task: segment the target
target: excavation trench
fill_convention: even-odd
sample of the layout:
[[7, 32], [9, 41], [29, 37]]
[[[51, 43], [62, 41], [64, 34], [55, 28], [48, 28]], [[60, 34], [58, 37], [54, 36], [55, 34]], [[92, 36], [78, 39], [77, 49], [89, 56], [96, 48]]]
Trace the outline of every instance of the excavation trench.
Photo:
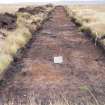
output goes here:
[[[1, 81], [0, 92], [0, 105], [2, 105], [7, 102], [7, 103], [12, 101], [14, 104], [12, 105], [30, 105], [41, 104], [46, 105], [50, 102], [54, 103], [59, 101], [58, 100], [65, 102], [65, 100], [71, 102], [71, 101], [75, 103], [80, 104], [89, 102], [98, 103], [104, 102], [105, 96], [105, 57], [102, 51], [94, 45], [90, 38], [86, 37], [85, 35], [78, 31], [78, 29], [75, 25], [67, 16], [65, 11], [64, 8], [59, 6], [59, 7], [54, 8], [56, 9], [51, 13], [50, 18], [43, 26], [43, 27], [39, 32], [35, 33], [34, 32], [33, 38], [30, 45], [25, 50], [23, 53], [23, 56], [13, 63], [5, 75], [3, 80]], [[53, 60], [54, 56], [63, 56], [63, 60], [64, 60], [62, 64], [54, 64]]]

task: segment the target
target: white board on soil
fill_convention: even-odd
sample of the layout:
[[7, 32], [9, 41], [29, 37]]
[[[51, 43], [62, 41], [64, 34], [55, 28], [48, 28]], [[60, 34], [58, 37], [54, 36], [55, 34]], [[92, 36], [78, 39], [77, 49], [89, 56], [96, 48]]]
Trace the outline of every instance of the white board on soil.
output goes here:
[[61, 56], [58, 56], [54, 57], [54, 63], [58, 63], [59, 64], [63, 63], [63, 57]]

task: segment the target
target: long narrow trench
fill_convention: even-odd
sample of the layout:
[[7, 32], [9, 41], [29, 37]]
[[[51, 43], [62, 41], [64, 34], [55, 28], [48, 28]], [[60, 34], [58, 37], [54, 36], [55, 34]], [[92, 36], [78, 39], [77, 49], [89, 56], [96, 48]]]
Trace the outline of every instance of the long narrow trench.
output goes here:
[[[43, 27], [38, 33], [37, 32], [33, 38], [32, 42], [28, 49], [27, 48], [22, 58], [13, 65], [10, 67], [9, 72], [10, 71], [14, 72], [19, 71], [13, 76], [11, 72], [8, 76], [8, 72], [6, 75], [6, 79], [13, 78], [5, 84], [4, 82], [1, 86], [0, 95], [0, 101], [1, 105], [6, 102], [8, 103], [12, 101], [14, 104], [12, 105], [33, 105], [42, 103], [41, 104], [45, 105], [50, 104], [47, 102], [51, 102], [53, 103], [58, 100], [63, 101], [64, 99], [78, 103], [93, 101], [97, 103], [97, 100], [101, 101], [99, 102], [104, 102], [105, 97], [105, 57], [103, 53], [100, 49], [96, 47], [90, 39], [80, 32], [78, 30], [74, 23], [71, 22], [64, 9], [64, 8], [59, 6], [59, 7], [54, 8], [56, 9], [51, 13], [50, 18], [43, 26]], [[56, 56], [62, 56], [63, 58], [63, 63], [61, 64], [54, 64], [53, 59]]]

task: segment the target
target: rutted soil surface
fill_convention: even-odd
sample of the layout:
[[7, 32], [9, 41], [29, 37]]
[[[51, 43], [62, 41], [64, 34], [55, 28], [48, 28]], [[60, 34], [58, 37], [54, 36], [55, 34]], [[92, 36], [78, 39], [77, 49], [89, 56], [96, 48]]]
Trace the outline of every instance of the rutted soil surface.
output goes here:
[[[78, 30], [76, 26], [70, 21], [69, 17], [67, 17], [66, 13], [63, 7], [56, 7], [54, 11], [52, 13], [49, 20], [43, 25], [43, 29], [40, 30], [40, 31], [33, 35], [33, 37], [32, 41], [28, 47], [23, 55], [23, 57], [16, 60], [14, 64], [10, 67], [8, 71], [5, 75], [5, 77], [1, 84], [0, 97], [0, 99], [1, 105], [5, 102], [9, 102], [13, 101], [14, 103], [13, 105], [26, 105], [35, 105], [35, 101], [38, 104], [50, 104], [47, 102], [53, 102], [61, 99], [61, 100], [65, 101], [65, 99], [70, 101], [70, 100], [77, 103], [78, 104], [90, 102], [98, 103], [100, 102], [104, 102], [105, 96], [105, 58], [103, 53], [100, 49], [96, 47], [90, 39], [80, 32]], [[53, 61], [53, 57], [56, 56], [60, 56], [58, 55], [63, 56], [64, 60], [65, 61], [61, 64], [54, 64]]]

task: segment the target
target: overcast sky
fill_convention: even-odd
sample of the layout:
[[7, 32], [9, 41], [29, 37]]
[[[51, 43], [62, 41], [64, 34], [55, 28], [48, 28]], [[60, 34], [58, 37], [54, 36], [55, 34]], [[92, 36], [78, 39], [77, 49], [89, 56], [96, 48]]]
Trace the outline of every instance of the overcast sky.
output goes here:
[[[66, 1], [64, 0], [0, 0], [0, 3], [13, 3], [26, 2], [48, 2], [61, 1]], [[90, 0], [65, 0], [68, 1], [92, 1]], [[103, 1], [101, 0], [95, 0], [98, 1]]]

